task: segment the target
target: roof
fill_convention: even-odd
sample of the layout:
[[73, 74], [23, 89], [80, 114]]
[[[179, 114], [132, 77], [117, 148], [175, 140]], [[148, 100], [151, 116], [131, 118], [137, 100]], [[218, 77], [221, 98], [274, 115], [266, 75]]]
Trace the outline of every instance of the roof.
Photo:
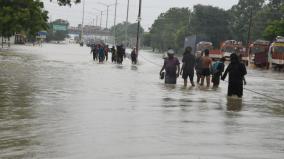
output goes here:
[[269, 45], [271, 43], [269, 41], [261, 40], [257, 40], [252, 44], [257, 45]]
[[275, 42], [271, 45], [273, 46], [277, 46], [284, 47], [284, 42]]

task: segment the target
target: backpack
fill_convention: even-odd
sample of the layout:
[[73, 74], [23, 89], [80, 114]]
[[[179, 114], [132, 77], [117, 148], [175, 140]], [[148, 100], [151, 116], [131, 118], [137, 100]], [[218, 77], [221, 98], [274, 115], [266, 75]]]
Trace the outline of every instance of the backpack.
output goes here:
[[212, 74], [214, 74], [218, 72], [219, 71], [218, 68], [221, 63], [222, 62], [218, 61], [216, 62], [212, 65], [212, 69], [211, 70]]

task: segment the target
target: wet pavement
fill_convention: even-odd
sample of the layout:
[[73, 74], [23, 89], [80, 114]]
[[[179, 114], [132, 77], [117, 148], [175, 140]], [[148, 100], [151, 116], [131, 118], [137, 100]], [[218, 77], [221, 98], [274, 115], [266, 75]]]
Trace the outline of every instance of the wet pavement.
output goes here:
[[[244, 91], [245, 96], [242, 100], [226, 98], [227, 83], [223, 82], [218, 90], [200, 87], [188, 88], [183, 88], [183, 82], [180, 78], [177, 86], [165, 86], [159, 78], [160, 66], [163, 62], [160, 55], [152, 54], [145, 51], [140, 52], [140, 64], [134, 67], [127, 58], [122, 66], [109, 63], [101, 64], [93, 62], [89, 48], [75, 45], [58, 45], [46, 44], [42, 47], [19, 46], [9, 52], [0, 52], [0, 159], [28, 159], [32, 158], [49, 159], [95, 159], [134, 159], [155, 159], [159, 158], [168, 159], [272, 159], [284, 158], [284, 105], [283, 101], [268, 98], [249, 91]], [[284, 74], [270, 71], [254, 70], [249, 70], [246, 88], [262, 94], [283, 100], [284, 90]]]

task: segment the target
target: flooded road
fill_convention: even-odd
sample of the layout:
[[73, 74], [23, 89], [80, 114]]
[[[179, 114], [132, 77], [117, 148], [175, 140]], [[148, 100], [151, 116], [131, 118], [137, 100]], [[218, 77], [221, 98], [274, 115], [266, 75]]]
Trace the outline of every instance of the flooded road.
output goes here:
[[[102, 64], [93, 61], [88, 47], [82, 48], [76, 45], [49, 45], [41, 47], [27, 47], [23, 46], [12, 50], [13, 53], [4, 52], [0, 53], [0, 159], [28, 159], [32, 158], [49, 159], [129, 159], [174, 159], [276, 159], [284, 158], [284, 102], [272, 99], [245, 90], [243, 100], [234, 100], [226, 98], [227, 84], [223, 81], [220, 88], [215, 90], [199, 87], [183, 89], [183, 81], [179, 78], [177, 87], [165, 86], [159, 78], [160, 67], [158, 65], [163, 63], [160, 55], [141, 52], [139, 66], [132, 66], [127, 58], [122, 66], [110, 63]], [[284, 74], [269, 71], [249, 70], [246, 88], [279, 99], [283, 99], [284, 91]]]

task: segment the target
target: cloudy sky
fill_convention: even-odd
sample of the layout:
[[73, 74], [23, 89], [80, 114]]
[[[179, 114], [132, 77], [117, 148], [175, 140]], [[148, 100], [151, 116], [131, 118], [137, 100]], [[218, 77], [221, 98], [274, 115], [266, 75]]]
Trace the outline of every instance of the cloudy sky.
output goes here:
[[[154, 20], [158, 17], [160, 13], [165, 12], [172, 7], [187, 7], [191, 8], [197, 4], [211, 5], [226, 9], [229, 9], [232, 5], [237, 4], [238, 0], [142, 0], [142, 24], [143, 28], [147, 30], [153, 24]], [[56, 0], [54, 0], [51, 3], [50, 0], [43, 0], [45, 7], [49, 12], [49, 17], [53, 20], [60, 18], [68, 20], [72, 26], [76, 26], [82, 22], [82, 3], [70, 6], [61, 7], [57, 5]], [[111, 4], [115, 4], [115, 0], [85, 0], [86, 5], [85, 10], [85, 24], [91, 24], [96, 23], [96, 15], [100, 15], [100, 10], [106, 11], [106, 7], [99, 3]], [[125, 21], [126, 17], [126, 12], [127, 0], [118, 0], [117, 18], [117, 22]], [[130, 6], [129, 21], [132, 23], [136, 21], [138, 13], [138, 8], [139, 0], [130, 0]], [[114, 5], [109, 10], [109, 18], [108, 27], [112, 26], [114, 23]], [[104, 12], [103, 19], [103, 26], [106, 26], [106, 12]], [[98, 20], [98, 26], [100, 21]]]

